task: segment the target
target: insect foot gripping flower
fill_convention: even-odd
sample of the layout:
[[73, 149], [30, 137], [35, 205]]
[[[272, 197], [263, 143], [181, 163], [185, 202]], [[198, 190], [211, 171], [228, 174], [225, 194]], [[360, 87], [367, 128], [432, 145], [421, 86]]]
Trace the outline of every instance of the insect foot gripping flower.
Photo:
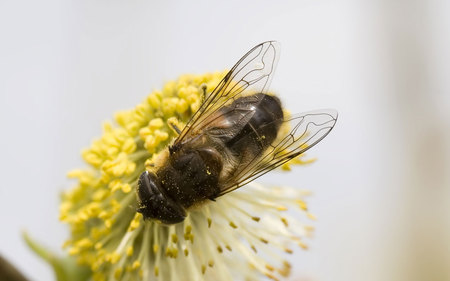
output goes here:
[[[138, 205], [135, 192], [139, 176], [154, 159], [158, 158], [176, 134], [169, 124], [176, 122], [180, 128], [198, 108], [203, 97], [202, 85], [206, 85], [206, 91], [210, 91], [218, 84], [224, 73], [200, 75], [184, 75], [177, 80], [166, 84], [161, 91], [154, 91], [140, 104], [131, 110], [117, 113], [115, 119], [117, 125], [105, 124], [103, 136], [96, 140], [81, 154], [91, 168], [69, 171], [69, 177], [77, 179], [78, 183], [73, 189], [63, 194], [59, 218], [70, 226], [71, 238], [64, 244], [69, 253], [77, 258], [78, 262], [91, 267], [93, 280], [236, 280], [249, 278], [258, 280], [264, 275], [274, 280], [289, 274], [290, 264], [285, 260], [286, 254], [292, 253], [295, 246], [306, 249], [302, 238], [310, 235], [312, 227], [299, 222], [296, 213], [313, 219], [303, 199], [308, 193], [285, 187], [265, 187], [254, 183], [211, 202], [193, 209], [182, 223], [165, 226], [153, 220], [144, 220], [142, 214], [135, 212]], [[296, 157], [296, 164], [309, 163]]]

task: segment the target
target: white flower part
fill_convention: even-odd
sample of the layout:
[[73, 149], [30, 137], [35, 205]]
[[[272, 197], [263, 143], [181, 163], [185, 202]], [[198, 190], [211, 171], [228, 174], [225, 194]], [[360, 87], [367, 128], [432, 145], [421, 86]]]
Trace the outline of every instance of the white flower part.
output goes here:
[[146, 253], [139, 259], [143, 265], [141, 274], [144, 280], [162, 280], [167, 281], [174, 280], [260, 280], [263, 275], [270, 279], [277, 280], [288, 275], [290, 270], [290, 264], [285, 260], [286, 253], [292, 253], [295, 246], [306, 247], [301, 239], [310, 235], [313, 228], [299, 222], [299, 214], [307, 214], [303, 198], [309, 193], [289, 187], [270, 187], [253, 183], [219, 198], [214, 202], [203, 205], [190, 212], [185, 222], [170, 226], [165, 226], [147, 220], [142, 238], [145, 246], [140, 249]]

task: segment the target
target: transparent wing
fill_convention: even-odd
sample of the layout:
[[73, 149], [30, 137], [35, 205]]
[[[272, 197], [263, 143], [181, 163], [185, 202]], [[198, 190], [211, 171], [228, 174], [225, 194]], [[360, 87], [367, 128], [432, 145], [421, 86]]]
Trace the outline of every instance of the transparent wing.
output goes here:
[[232, 191], [250, 182], [305, 152], [323, 139], [333, 128], [337, 120], [338, 115], [336, 110], [329, 110], [313, 111], [293, 116], [283, 122], [290, 122], [291, 129], [288, 133], [278, 137], [276, 141], [266, 150], [262, 156], [258, 154], [253, 160], [249, 161], [227, 182], [222, 184], [220, 196]]
[[205, 100], [195, 114], [193, 115], [176, 140], [174, 145], [180, 145], [191, 137], [200, 133], [214, 119], [213, 115], [222, 107], [227, 104], [232, 102], [244, 93], [266, 93], [274, 73], [276, 65], [278, 61], [280, 50], [279, 44], [275, 41], [267, 41], [256, 46], [243, 56], [232, 68], [212, 92]]

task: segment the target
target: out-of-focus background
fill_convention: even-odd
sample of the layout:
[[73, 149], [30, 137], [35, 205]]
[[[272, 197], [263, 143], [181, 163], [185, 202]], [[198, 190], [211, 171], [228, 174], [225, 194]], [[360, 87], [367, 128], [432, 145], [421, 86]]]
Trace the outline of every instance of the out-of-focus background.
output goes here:
[[272, 86], [293, 113], [320, 108], [336, 108], [340, 114], [336, 127], [328, 137], [307, 155], [320, 159], [314, 164], [287, 174], [272, 173], [259, 181], [292, 185], [312, 190], [314, 194], [309, 200], [311, 210], [317, 217], [315, 236], [308, 251], [296, 251], [291, 260], [294, 265], [292, 280], [354, 281], [405, 280], [450, 280], [450, 1], [405, 1], [310, 0], [286, 2], [274, 1], [105, 1], [9, 1], [0, 1], [0, 122], [1, 126], [0, 253], [8, 258], [33, 280], [53, 280], [51, 269], [28, 250], [20, 237], [24, 229], [56, 251], [68, 236], [66, 226], [58, 222], [58, 193], [72, 185], [64, 176], [69, 169], [83, 166], [79, 151], [101, 133], [101, 122], [110, 119], [115, 111], [133, 107], [151, 91], [184, 73], [201, 73], [229, 68], [251, 47], [265, 40], [278, 40], [282, 46], [281, 58]]

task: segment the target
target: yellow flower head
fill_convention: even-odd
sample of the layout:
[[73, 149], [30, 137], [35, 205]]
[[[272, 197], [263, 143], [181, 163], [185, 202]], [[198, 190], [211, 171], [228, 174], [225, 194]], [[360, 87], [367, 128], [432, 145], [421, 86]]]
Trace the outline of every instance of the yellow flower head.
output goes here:
[[[103, 135], [92, 143], [91, 147], [83, 151], [82, 155], [89, 168], [69, 172], [69, 177], [77, 179], [78, 183], [74, 188], [63, 194], [60, 209], [60, 219], [70, 225], [71, 237], [65, 244], [69, 253], [77, 258], [78, 262], [91, 268], [94, 280], [153, 280], [156, 275], [162, 280], [212, 280], [259, 279], [264, 275], [276, 281], [289, 273], [290, 266], [283, 253], [292, 253], [294, 247], [307, 248], [302, 239], [312, 231], [312, 227], [302, 224], [294, 217], [295, 213], [303, 213], [311, 218], [303, 199], [307, 192], [285, 187], [265, 187], [253, 183], [190, 212], [184, 222], [166, 227], [154, 221], [145, 221], [137, 211], [136, 191], [138, 176], [146, 169], [146, 165], [158, 158], [175, 136], [169, 123], [176, 123], [180, 129], [201, 105], [204, 84], [208, 92], [212, 91], [226, 72], [200, 75], [185, 75], [174, 81], [166, 83], [161, 91], [154, 91], [140, 104], [131, 110], [119, 112], [115, 116], [116, 125], [105, 123]], [[309, 162], [296, 159], [296, 165]]]

